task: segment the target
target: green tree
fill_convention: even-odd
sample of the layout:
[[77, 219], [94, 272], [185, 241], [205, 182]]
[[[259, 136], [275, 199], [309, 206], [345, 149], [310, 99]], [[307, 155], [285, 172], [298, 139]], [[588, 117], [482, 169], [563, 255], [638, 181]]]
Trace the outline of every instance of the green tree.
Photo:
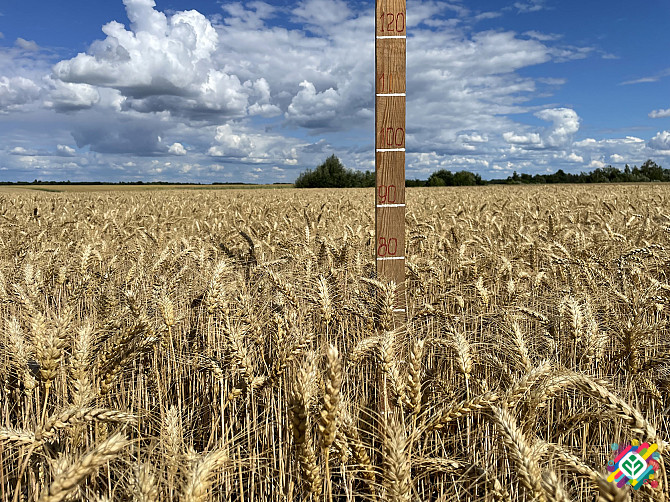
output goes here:
[[649, 159], [643, 163], [640, 167], [640, 172], [645, 176], [651, 181], [664, 181], [664, 171], [662, 167], [656, 164], [656, 163]]
[[454, 176], [451, 172], [447, 170], [441, 169], [431, 174], [426, 184], [428, 186], [454, 186]]
[[446, 186], [446, 184], [445, 180], [441, 177], [433, 175], [431, 175], [428, 180], [426, 184], [426, 186], [434, 187], [437, 186]]
[[477, 180], [476, 176], [472, 173], [467, 171], [459, 171], [454, 175], [453, 180], [453, 184], [456, 186], [473, 186], [477, 184]]
[[295, 183], [295, 188], [336, 188], [359, 187], [370, 187], [375, 185], [375, 175], [369, 171], [363, 172], [346, 168], [334, 154], [333, 154], [323, 163], [313, 170], [309, 169], [300, 174]]

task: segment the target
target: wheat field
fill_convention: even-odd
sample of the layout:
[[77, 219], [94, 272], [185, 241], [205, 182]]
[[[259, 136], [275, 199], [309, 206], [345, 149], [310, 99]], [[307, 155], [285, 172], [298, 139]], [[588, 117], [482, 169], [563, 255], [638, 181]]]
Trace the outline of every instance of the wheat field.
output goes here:
[[394, 285], [374, 280], [374, 190], [70, 191], [63, 193], [5, 190], [0, 195], [0, 499], [7, 501], [314, 501], [617, 500], [665, 500], [669, 492], [662, 455], [656, 478], [659, 487], [622, 488], [603, 481], [612, 444], [635, 440], [655, 442], [663, 453], [668, 441], [670, 258], [670, 186], [648, 185], [443, 188], [407, 189], [407, 319], [393, 314]]

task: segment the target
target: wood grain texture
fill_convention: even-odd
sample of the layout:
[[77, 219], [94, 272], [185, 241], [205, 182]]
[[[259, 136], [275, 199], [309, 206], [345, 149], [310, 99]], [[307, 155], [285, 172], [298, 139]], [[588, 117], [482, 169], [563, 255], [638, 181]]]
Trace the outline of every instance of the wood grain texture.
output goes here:
[[376, 36], [401, 36], [406, 35], [406, 0], [376, 0]]
[[376, 179], [377, 185], [376, 204], [405, 204], [405, 152], [376, 152]]
[[405, 207], [384, 207], [382, 208], [377, 208], [376, 231], [377, 237], [377, 257], [392, 258], [404, 257], [405, 247], [405, 234], [404, 230], [405, 218]]
[[[375, 149], [404, 149], [400, 151], [376, 151], [375, 159], [376, 187], [375, 203], [377, 207], [375, 212], [376, 228], [375, 249], [377, 277], [383, 281], [394, 281], [397, 286], [395, 308], [404, 309], [406, 305], [405, 292], [405, 144], [406, 96], [375, 96]], [[406, 38], [376, 38], [375, 55], [376, 94], [394, 94], [406, 92]], [[376, 37], [406, 36], [406, 0], [376, 0]], [[406, 319], [404, 311], [398, 315]]]
[[387, 39], [385, 40], [378, 40], [376, 46], [376, 94], [385, 93], [406, 93], [406, 39]]
[[377, 127], [376, 148], [405, 148], [405, 96], [376, 96], [376, 121]]
[[396, 306], [400, 308], [405, 306], [405, 290], [404, 286], [405, 278], [405, 207], [385, 207], [376, 209], [376, 235], [377, 277], [384, 281], [392, 280], [398, 285]]

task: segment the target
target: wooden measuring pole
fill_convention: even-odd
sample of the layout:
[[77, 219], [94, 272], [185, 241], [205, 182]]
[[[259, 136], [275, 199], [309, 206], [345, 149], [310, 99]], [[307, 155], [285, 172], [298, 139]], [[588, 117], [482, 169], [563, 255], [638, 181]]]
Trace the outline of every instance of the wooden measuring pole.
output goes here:
[[406, 304], [405, 297], [405, 134], [406, 68], [406, 0], [376, 0], [376, 13], [375, 66], [376, 70], [375, 127], [376, 131], [375, 150], [376, 194], [375, 198], [376, 240], [376, 263], [377, 279], [384, 281], [393, 280], [398, 286], [394, 312], [404, 316]]

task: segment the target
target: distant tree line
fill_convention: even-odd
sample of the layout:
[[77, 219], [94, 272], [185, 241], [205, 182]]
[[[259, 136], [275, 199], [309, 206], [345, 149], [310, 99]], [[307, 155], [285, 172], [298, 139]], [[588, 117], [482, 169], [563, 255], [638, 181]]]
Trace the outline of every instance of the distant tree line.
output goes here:
[[[635, 182], [670, 182], [670, 169], [665, 169], [650, 159], [639, 167], [626, 164], [623, 171], [611, 166], [596, 169], [590, 172], [582, 172], [578, 174], [567, 173], [560, 169], [552, 174], [542, 174], [514, 173], [506, 178], [501, 179], [483, 180], [480, 175], [463, 170], [453, 173], [448, 170], [442, 169], [432, 173], [427, 180], [407, 179], [406, 186], [411, 187], [436, 186], [470, 186], [492, 184], [534, 184], [557, 183], [612, 183]], [[334, 154], [323, 163], [314, 169], [308, 169], [300, 174], [294, 185], [297, 188], [310, 188], [371, 187], [375, 186], [375, 173], [368, 171], [364, 172], [346, 168]], [[158, 181], [148, 182], [138, 181], [113, 183], [96, 181], [77, 182], [65, 181], [44, 181], [36, 179], [32, 182], [24, 181], [14, 182], [0, 181], [0, 185], [28, 185], [33, 184], [66, 185], [176, 185], [184, 184], [199, 185], [203, 183], [193, 182], [183, 183]], [[254, 183], [234, 182], [215, 182], [211, 185], [255, 185]]]
[[578, 174], [567, 173], [560, 169], [552, 174], [533, 174], [523, 173], [519, 174], [515, 171], [509, 177], [502, 179], [482, 180], [480, 176], [466, 171], [461, 171], [454, 174], [447, 170], [436, 171], [425, 181], [416, 179], [406, 181], [406, 186], [463, 186], [489, 184], [536, 184], [559, 183], [613, 183], [636, 182], [648, 182], [655, 181], [666, 182], [670, 181], [670, 169], [665, 169], [651, 160], [647, 160], [639, 168], [635, 165], [632, 169], [627, 163], [623, 171], [611, 166], [596, 169], [590, 172], [582, 172]]
[[665, 169], [649, 159], [639, 167], [635, 166], [631, 169], [627, 163], [622, 171], [610, 165], [602, 168], [597, 168], [590, 172], [582, 172], [578, 174], [567, 173], [559, 169], [555, 174], [538, 174], [532, 175], [525, 173], [519, 174], [515, 173], [503, 180], [492, 180], [488, 183], [523, 184], [564, 183], [613, 183], [636, 182], [670, 182], [670, 169]]
[[[363, 172], [345, 167], [334, 153], [323, 163], [314, 169], [309, 169], [300, 174], [295, 183], [295, 188], [328, 188], [375, 187], [375, 173], [368, 171]], [[479, 174], [474, 174], [467, 171], [460, 171], [454, 174], [446, 170], [441, 170], [432, 174], [428, 180], [406, 180], [406, 186], [459, 186], [482, 185], [486, 183]]]
[[486, 184], [479, 174], [475, 174], [464, 170], [453, 173], [448, 170], [441, 169], [431, 174], [427, 181], [423, 182], [423, 185], [420, 184], [422, 180], [414, 180], [415, 186], [469, 186], [482, 185]]
[[[608, 183], [670, 181], [670, 169], [665, 169], [651, 160], [647, 160], [639, 167], [635, 166], [631, 168], [627, 163], [623, 171], [611, 166], [596, 169], [590, 172], [582, 172], [578, 174], [567, 173], [560, 169], [552, 174], [540, 174], [514, 173], [506, 178], [486, 181], [482, 179], [480, 175], [463, 170], [453, 173], [448, 170], [442, 169], [432, 173], [427, 180], [413, 179], [406, 179], [406, 186], [411, 187], [436, 186], [470, 186], [492, 184], [536, 184], [559, 183]], [[326, 161], [315, 169], [309, 169], [300, 174], [295, 183], [295, 188], [361, 187], [371, 187], [375, 185], [375, 174], [369, 171], [364, 172], [345, 168], [335, 155], [331, 155]]]

